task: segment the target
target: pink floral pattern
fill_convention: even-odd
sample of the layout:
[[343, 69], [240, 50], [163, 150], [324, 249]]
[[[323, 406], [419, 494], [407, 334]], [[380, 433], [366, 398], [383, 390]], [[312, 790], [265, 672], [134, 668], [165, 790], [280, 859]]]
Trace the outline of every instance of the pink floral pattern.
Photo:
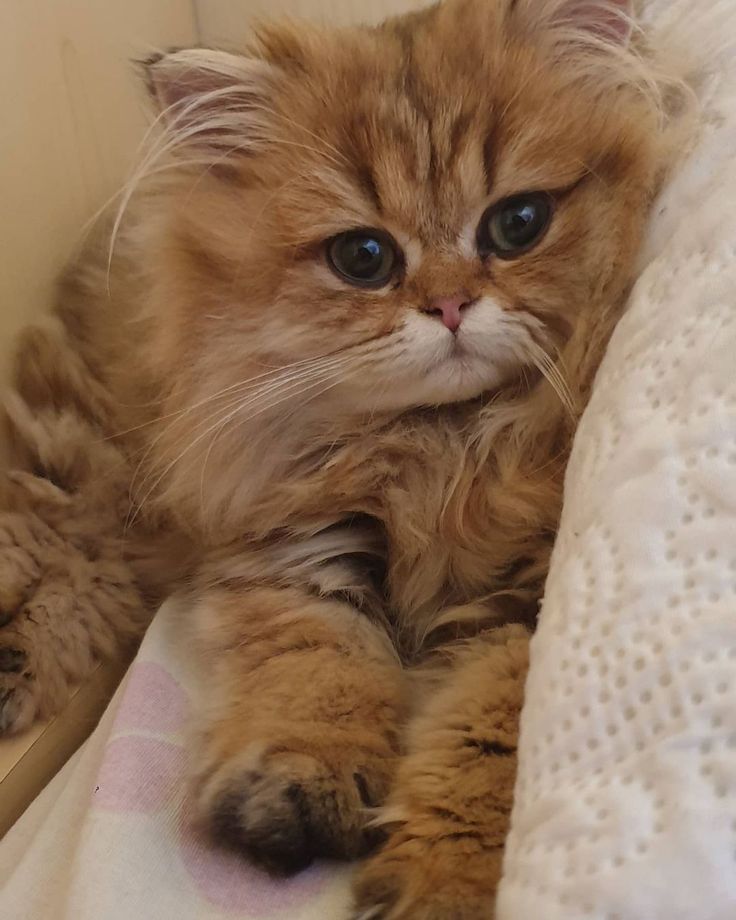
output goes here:
[[113, 732], [137, 730], [153, 732], [162, 734], [176, 732], [183, 728], [188, 712], [189, 705], [187, 695], [179, 684], [165, 668], [153, 662], [144, 662], [133, 665], [114, 723]]
[[250, 920], [291, 920], [296, 910], [307, 905], [328, 884], [329, 870], [325, 867], [316, 866], [294, 878], [275, 880], [239, 856], [216, 848], [198, 834], [189, 818], [185, 802], [186, 753], [181, 735], [189, 710], [188, 695], [166, 668], [151, 662], [134, 664], [118, 708], [92, 796], [93, 808], [123, 815], [148, 815], [172, 835], [171, 844], [200, 898], [207, 904], [202, 915], [209, 917], [213, 908], [222, 914]]
[[185, 763], [184, 751], [181, 746], [150, 738], [135, 736], [123, 736], [113, 740], [108, 744], [93, 793], [93, 800], [96, 807], [120, 813], [138, 813], [149, 814], [157, 811], [180, 795]]

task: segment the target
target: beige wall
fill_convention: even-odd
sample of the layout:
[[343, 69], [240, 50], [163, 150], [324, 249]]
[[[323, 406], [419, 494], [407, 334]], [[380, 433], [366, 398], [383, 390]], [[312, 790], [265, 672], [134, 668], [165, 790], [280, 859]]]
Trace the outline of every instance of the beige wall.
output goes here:
[[342, 24], [354, 21], [376, 22], [388, 15], [413, 9], [426, 4], [428, 0], [194, 0], [197, 11], [202, 39], [204, 43], [234, 46], [242, 42], [247, 35], [249, 22], [255, 17], [274, 16], [285, 14]]
[[118, 187], [129, 166], [146, 124], [141, 95], [129, 61], [161, 46], [192, 43], [196, 37], [192, 0], [0, 0], [0, 257], [0, 374], [4, 371], [13, 332], [32, 315], [48, 305], [55, 276], [77, 242], [82, 225]]

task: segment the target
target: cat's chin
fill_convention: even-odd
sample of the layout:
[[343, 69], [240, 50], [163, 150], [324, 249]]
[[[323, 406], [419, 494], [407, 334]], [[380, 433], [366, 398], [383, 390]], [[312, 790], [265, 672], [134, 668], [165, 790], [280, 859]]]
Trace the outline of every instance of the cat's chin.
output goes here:
[[410, 375], [398, 373], [389, 381], [383, 381], [363, 392], [349, 394], [346, 405], [353, 410], [357, 409], [372, 412], [401, 412], [425, 406], [436, 406], [467, 402], [487, 393], [498, 389], [518, 375], [518, 369], [498, 367], [487, 361], [458, 351], [454, 354], [421, 372]]
[[475, 358], [458, 355], [432, 369], [424, 376], [408, 386], [404, 394], [407, 409], [414, 406], [443, 405], [465, 402], [476, 398], [487, 392], [496, 390], [509, 380], [511, 375], [499, 368], [487, 365]]

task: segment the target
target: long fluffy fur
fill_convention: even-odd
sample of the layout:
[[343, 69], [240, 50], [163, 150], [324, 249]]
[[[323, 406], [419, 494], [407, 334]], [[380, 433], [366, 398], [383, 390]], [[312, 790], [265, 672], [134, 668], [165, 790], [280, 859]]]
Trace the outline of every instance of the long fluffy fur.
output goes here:
[[[285, 24], [264, 27], [247, 56], [195, 49], [151, 60], [146, 71], [162, 127], [108, 228], [63, 281], [55, 324], [29, 332], [22, 344], [7, 415], [12, 456], [1, 513], [0, 729], [17, 730], [62, 704], [70, 684], [140, 631], [157, 597], [176, 587], [207, 679], [193, 781], [202, 820], [221, 839], [278, 868], [296, 869], [315, 855], [355, 856], [375, 843], [364, 812], [389, 800], [390, 838], [357, 885], [361, 912], [388, 918], [489, 916], [510, 805], [528, 631], [532, 629], [561, 507], [564, 470], [575, 426], [629, 285], [644, 219], [681, 136], [685, 95], [640, 35], [628, 42], [625, 5], [554, 0], [450, 0], [372, 29], [335, 30]], [[538, 248], [516, 261], [478, 259], [474, 228], [491, 201], [535, 188], [552, 192], [556, 202], [555, 222]], [[405, 250], [402, 282], [378, 292], [348, 288], [325, 266], [324, 239], [355, 226], [384, 226]], [[425, 309], [432, 297], [465, 289], [474, 302], [458, 335], [465, 359], [454, 359], [449, 335]], [[418, 710], [402, 766], [403, 725]]]

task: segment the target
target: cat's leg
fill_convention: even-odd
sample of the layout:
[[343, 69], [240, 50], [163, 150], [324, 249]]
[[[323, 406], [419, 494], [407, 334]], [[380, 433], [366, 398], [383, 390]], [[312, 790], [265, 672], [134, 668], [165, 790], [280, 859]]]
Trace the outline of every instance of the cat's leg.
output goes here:
[[508, 627], [489, 639], [478, 639], [458, 657], [449, 674], [409, 730], [408, 753], [402, 761], [384, 814], [392, 829], [385, 845], [360, 869], [355, 886], [358, 919], [383, 920], [493, 920], [495, 893], [500, 877], [504, 843], [508, 831], [516, 769], [517, 732], [528, 660], [528, 636], [522, 628]]
[[[34, 513], [0, 513], [0, 734], [22, 731], [36, 719], [51, 717], [65, 706], [75, 685], [87, 678], [100, 659], [111, 659], [122, 654], [126, 643], [140, 637], [148, 616], [129, 568], [104, 538], [100, 538], [93, 554], [57, 532]], [[36, 482], [33, 487], [40, 489], [44, 486]]]
[[8, 468], [0, 473], [0, 734], [22, 730], [38, 717], [49, 717], [64, 707], [75, 684], [85, 679], [101, 659], [121, 656], [125, 644], [140, 637], [150, 617], [125, 554], [134, 537], [123, 540], [123, 523], [127, 511], [129, 474], [126, 459], [115, 442], [105, 438], [98, 420], [104, 416], [105, 394], [57, 329], [27, 329], [21, 344], [14, 391], [5, 396], [2, 445]]
[[318, 597], [296, 588], [253, 587], [239, 591], [222, 589], [208, 594], [196, 605], [193, 615], [203, 671], [203, 705], [194, 748], [193, 792], [199, 817], [218, 841], [241, 851], [275, 871], [294, 872], [316, 857], [353, 858], [368, 852], [377, 836], [365, 823], [370, 810], [384, 801], [394, 772], [405, 705], [402, 666], [384, 630], [343, 600]]

